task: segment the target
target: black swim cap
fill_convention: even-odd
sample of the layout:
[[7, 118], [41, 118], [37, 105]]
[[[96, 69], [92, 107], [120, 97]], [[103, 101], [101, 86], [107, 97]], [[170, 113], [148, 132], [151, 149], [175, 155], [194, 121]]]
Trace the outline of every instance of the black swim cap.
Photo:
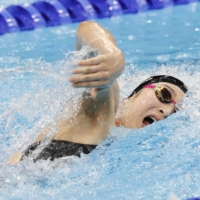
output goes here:
[[173, 84], [177, 86], [185, 93], [186, 93], [188, 89], [186, 85], [180, 80], [172, 76], [164, 75], [155, 75], [157, 76], [152, 76], [141, 83], [131, 94], [128, 98], [132, 96], [133, 96], [133, 94], [138, 92], [139, 91], [146, 85], [156, 83], [163, 82], [167, 82]]

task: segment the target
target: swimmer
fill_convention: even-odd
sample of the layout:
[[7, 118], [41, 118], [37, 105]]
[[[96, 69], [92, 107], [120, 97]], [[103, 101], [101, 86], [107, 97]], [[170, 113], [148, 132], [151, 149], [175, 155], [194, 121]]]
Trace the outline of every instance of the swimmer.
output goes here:
[[[117, 79], [123, 72], [125, 65], [125, 61], [123, 53], [118, 47], [112, 35], [105, 28], [94, 22], [85, 21], [79, 24], [76, 34], [76, 50], [80, 50], [84, 46], [88, 46], [99, 52], [97, 56], [86, 60], [82, 60], [77, 63], [77, 67], [71, 71], [73, 75], [68, 79], [74, 88], [91, 88], [90, 92], [83, 92], [82, 97], [74, 114], [71, 118], [61, 120], [57, 122], [56, 132], [52, 136], [51, 140], [34, 159], [34, 163], [39, 160], [56, 159], [63, 157], [75, 155], [80, 157], [81, 152], [88, 154], [100, 143], [108, 137], [109, 130], [113, 126], [117, 127], [122, 126], [129, 129], [139, 129], [151, 124], [156, 121], [162, 120], [172, 114], [177, 110], [176, 103], [181, 102], [187, 89], [184, 83], [175, 77], [165, 75], [153, 76], [147, 79], [134, 89], [130, 96], [119, 105], [119, 89]], [[36, 141], [22, 152], [15, 154], [9, 159], [8, 163], [15, 164], [21, 160], [23, 160], [37, 149], [41, 145], [45, 138], [45, 134], [50, 134], [51, 124], [46, 129], [41, 132]]]

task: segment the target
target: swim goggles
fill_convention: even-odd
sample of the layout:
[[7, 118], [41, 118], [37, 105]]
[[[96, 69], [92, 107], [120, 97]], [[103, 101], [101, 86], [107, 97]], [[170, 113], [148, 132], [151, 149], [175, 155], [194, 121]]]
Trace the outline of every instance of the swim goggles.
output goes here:
[[159, 101], [163, 103], [172, 103], [176, 104], [176, 102], [172, 99], [172, 95], [171, 94], [167, 88], [163, 86], [157, 86], [150, 84], [147, 85], [143, 87], [145, 88], [149, 88], [154, 90], [155, 92], [155, 94]]

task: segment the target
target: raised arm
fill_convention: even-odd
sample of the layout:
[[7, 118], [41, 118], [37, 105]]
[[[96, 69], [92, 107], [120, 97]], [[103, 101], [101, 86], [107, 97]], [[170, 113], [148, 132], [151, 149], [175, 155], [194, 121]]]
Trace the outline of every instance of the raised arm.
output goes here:
[[[78, 143], [93, 144], [97, 144], [107, 137], [110, 125], [114, 125], [115, 114], [117, 110], [119, 102], [119, 88], [116, 79], [123, 71], [125, 63], [123, 54], [117, 46], [113, 37], [110, 33], [98, 24], [94, 22], [82, 22], [79, 26], [77, 31], [76, 48], [79, 49], [84, 45], [89, 46], [100, 53], [97, 56], [86, 60], [82, 60], [77, 63], [77, 67], [72, 71], [73, 75], [69, 79], [74, 87], [79, 87], [92, 88], [91, 94], [86, 92], [83, 93], [82, 99], [80, 99], [80, 107], [76, 110], [72, 119], [68, 120], [61, 120], [58, 124], [57, 134], [52, 138], [56, 140], [63, 140], [72, 141]], [[43, 134], [38, 137], [38, 141], [42, 140]], [[48, 133], [47, 129], [42, 133]]]
[[79, 50], [84, 45], [89, 46], [98, 51], [100, 55], [94, 58], [83, 60], [77, 63], [77, 68], [72, 71], [75, 76], [70, 77], [69, 81], [72, 82], [73, 87], [87, 87], [92, 88], [92, 96], [95, 97], [96, 95], [96, 91], [103, 88], [109, 87], [122, 73], [124, 69], [125, 63], [124, 57], [122, 52], [117, 46], [115, 41], [112, 35], [104, 28], [95, 22], [85, 21], [80, 24], [77, 31], [76, 36], [76, 49]]
[[[76, 49], [79, 50], [80, 50], [83, 45], [88, 45], [95, 49], [96, 49], [103, 53], [109, 53], [113, 51], [108, 49], [114, 49], [120, 51], [116, 48], [116, 44], [115, 40], [111, 34], [103, 27], [95, 22], [87, 21], [80, 23], [76, 33]], [[107, 48], [107, 49], [105, 48], [106, 46]], [[110, 44], [110, 48], [109, 46]]]

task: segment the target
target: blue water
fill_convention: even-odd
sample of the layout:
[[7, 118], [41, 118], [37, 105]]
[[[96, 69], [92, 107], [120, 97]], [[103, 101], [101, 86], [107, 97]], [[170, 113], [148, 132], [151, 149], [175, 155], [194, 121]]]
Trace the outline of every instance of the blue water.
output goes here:
[[[73, 158], [67, 161], [59, 160], [54, 162], [42, 161], [34, 164], [28, 159], [14, 166], [0, 164], [0, 199], [103, 199], [172, 200], [186, 199], [190, 197], [200, 196], [200, 136], [199, 132], [200, 108], [200, 59], [200, 26], [198, 20], [200, 16], [200, 2], [184, 6], [176, 6], [161, 10], [151, 11], [134, 15], [125, 15], [110, 19], [96, 20], [114, 35], [119, 46], [124, 52], [127, 61], [125, 72], [119, 79], [121, 98], [125, 97], [143, 80], [151, 75], [160, 74], [169, 74], [178, 77], [188, 85], [190, 91], [180, 106], [184, 109], [164, 120], [139, 130], [129, 130], [122, 128], [113, 128], [108, 139], [89, 155], [82, 155], [81, 159]], [[62, 108], [71, 109], [64, 103], [73, 97], [74, 103], [82, 91], [73, 89], [68, 83], [69, 69], [74, 67], [73, 63], [80, 59], [86, 50], [79, 53], [73, 51], [74, 47], [75, 33], [78, 24], [70, 24], [62, 27], [54, 27], [25, 32], [4, 35], [0, 37], [0, 139], [1, 146], [0, 162], [4, 163], [11, 154], [23, 150], [36, 139], [37, 135], [45, 126], [59, 119]]]

